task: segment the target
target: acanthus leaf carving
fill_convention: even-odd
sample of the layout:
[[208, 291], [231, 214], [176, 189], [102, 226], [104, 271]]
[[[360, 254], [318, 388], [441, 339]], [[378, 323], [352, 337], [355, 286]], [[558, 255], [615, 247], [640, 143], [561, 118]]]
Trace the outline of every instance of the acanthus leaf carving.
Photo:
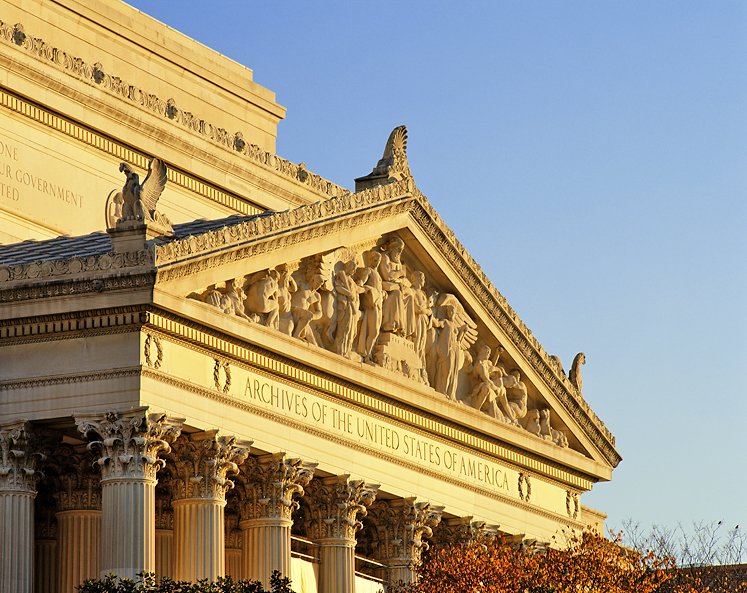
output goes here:
[[428, 502], [418, 501], [413, 497], [391, 501], [377, 501], [369, 511], [376, 524], [378, 539], [374, 542], [375, 556], [380, 562], [393, 566], [414, 568], [420, 560], [422, 552], [430, 546], [425, 540], [433, 535], [433, 529], [439, 524], [444, 507], [432, 505]]
[[367, 507], [374, 502], [379, 486], [367, 484], [362, 480], [351, 480], [348, 474], [319, 479], [315, 477], [306, 489], [306, 497], [309, 501], [310, 512], [306, 532], [311, 540], [340, 539], [354, 542], [356, 532], [363, 526], [359, 519], [367, 514]]
[[317, 463], [305, 462], [298, 458], [288, 458], [284, 452], [256, 457], [250, 457], [240, 466], [239, 487], [239, 506], [242, 521], [263, 518], [277, 518], [291, 520], [291, 514], [300, 506], [293, 498], [303, 496], [305, 487], [311, 482]]
[[37, 482], [44, 476], [38, 467], [47, 457], [44, 451], [46, 445], [44, 437], [38, 433], [28, 421], [24, 420], [0, 424], [0, 490], [30, 492], [35, 493]]
[[173, 442], [180, 434], [183, 419], [171, 418], [162, 413], [148, 413], [146, 408], [141, 408], [121, 414], [111, 410], [103, 414], [76, 414], [75, 418], [78, 431], [85, 436], [96, 435], [101, 439], [88, 443], [89, 450], [97, 452], [98, 457], [94, 463], [101, 468], [102, 480], [129, 477], [139, 479], [156, 480], [156, 474], [165, 464], [164, 459], [159, 459], [158, 455], [170, 451], [169, 442]]
[[173, 500], [193, 498], [202, 498], [225, 501], [227, 491], [234, 487], [234, 482], [227, 476], [239, 473], [239, 465], [248, 457], [251, 442], [238, 440], [232, 436], [220, 435], [216, 429], [179, 437], [174, 443], [170, 457], [176, 469], [172, 484]]

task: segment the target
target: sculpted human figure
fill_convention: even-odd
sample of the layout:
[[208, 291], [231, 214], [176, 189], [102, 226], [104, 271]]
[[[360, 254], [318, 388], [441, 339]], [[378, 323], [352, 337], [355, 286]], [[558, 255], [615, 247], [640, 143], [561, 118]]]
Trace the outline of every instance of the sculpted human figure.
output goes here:
[[438, 330], [435, 324], [437, 322], [435, 305], [439, 296], [436, 291], [428, 297], [428, 306], [431, 310], [431, 314], [428, 317], [429, 326], [426, 332], [425, 347], [425, 361], [428, 380], [428, 384], [435, 386], [437, 361], [437, 350], [436, 346], [438, 341]]
[[526, 430], [536, 436], [541, 436], [540, 413], [538, 409], [530, 409], [527, 414], [527, 421]]
[[353, 349], [353, 344], [356, 334], [359, 315], [360, 294], [364, 292], [363, 288], [357, 284], [353, 277], [356, 269], [356, 262], [352, 260], [345, 263], [342, 269], [335, 276], [335, 288], [337, 295], [336, 305], [337, 311], [337, 327], [335, 345], [335, 352], [350, 359]]
[[292, 335], [294, 324], [292, 312], [291, 294], [298, 290], [298, 286], [295, 280], [290, 273], [287, 264], [282, 264], [275, 269], [277, 276], [276, 280], [278, 285], [277, 297], [279, 314], [279, 330], [288, 335]]
[[543, 409], [540, 413], [541, 417], [540, 422], [540, 436], [547, 440], [554, 442], [557, 445], [561, 447], [568, 447], [568, 443], [566, 435], [561, 431], [553, 429], [550, 424], [550, 409]]
[[324, 281], [323, 277], [318, 274], [314, 274], [308, 284], [304, 282], [299, 282], [297, 290], [292, 294], [292, 312], [295, 322], [295, 328], [293, 333], [293, 337], [303, 339], [312, 344], [316, 345], [320, 345], [311, 326], [312, 321], [320, 318], [322, 314], [321, 307], [321, 300], [317, 291]]
[[245, 303], [245, 309], [254, 315], [255, 321], [261, 321], [261, 315], [265, 316], [264, 325], [271, 328], [279, 329], [278, 284], [275, 275], [270, 273], [269, 270], [263, 270], [253, 275], [250, 282]]
[[414, 333], [414, 320], [413, 296], [409, 281], [406, 276], [406, 270], [404, 264], [399, 260], [404, 247], [404, 242], [398, 237], [393, 237], [382, 247], [383, 251], [379, 267], [383, 288], [389, 294], [383, 304], [383, 317], [381, 331], [393, 332], [407, 337]]
[[498, 394], [498, 398], [501, 404], [501, 408], [509, 423], [519, 426], [518, 419], [524, 417], [527, 412], [527, 389], [524, 383], [520, 379], [520, 372], [516, 369], [511, 371], [507, 376], [502, 378], [501, 380], [505, 389], [504, 394]]
[[425, 277], [422, 271], [416, 271], [413, 275], [413, 283], [412, 287], [413, 295], [413, 305], [415, 316], [415, 329], [413, 339], [414, 348], [419, 357], [424, 369], [426, 365], [425, 353], [428, 329], [431, 325], [432, 309], [428, 299], [423, 289], [425, 282]]
[[445, 310], [445, 318], [441, 320], [433, 320], [433, 324], [441, 328], [436, 346], [437, 358], [435, 389], [450, 399], [456, 399], [457, 377], [462, 358], [460, 354], [461, 347], [459, 343], [462, 337], [468, 328], [466, 324], [460, 327], [454, 319], [456, 308], [452, 305], [446, 305]]
[[382, 307], [385, 294], [383, 290], [381, 277], [378, 271], [378, 267], [381, 260], [381, 253], [377, 251], [370, 251], [367, 255], [367, 267], [358, 270], [360, 280], [363, 284], [364, 292], [361, 296], [362, 317], [357, 342], [357, 351], [363, 358], [364, 362], [373, 362], [372, 353], [380, 332], [382, 320]]
[[467, 399], [469, 404], [477, 409], [485, 412], [494, 417], [500, 418], [502, 415], [497, 407], [497, 401], [501, 395], [505, 398], [505, 389], [502, 379], [504, 373], [502, 367], [496, 364], [502, 350], [498, 349], [493, 360], [490, 359], [491, 348], [486, 345], [481, 345], [478, 349], [478, 355], [470, 367], [476, 378], [476, 381], [472, 391]]
[[218, 308], [227, 314], [234, 314], [251, 322], [253, 320], [245, 313], [244, 302], [245, 296], [238, 280], [234, 278], [226, 282], [226, 291], [217, 290], [214, 284], [210, 287], [201, 295], [200, 300]]

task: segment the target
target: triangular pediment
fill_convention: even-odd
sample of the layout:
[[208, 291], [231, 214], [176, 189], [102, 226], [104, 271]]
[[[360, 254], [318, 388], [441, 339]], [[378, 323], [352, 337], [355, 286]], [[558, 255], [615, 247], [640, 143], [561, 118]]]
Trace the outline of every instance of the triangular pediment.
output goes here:
[[222, 221], [192, 236], [159, 240], [154, 250], [158, 289], [245, 323], [248, 331], [259, 325], [340, 356], [341, 364], [368, 364], [402, 375], [420, 387], [431, 388], [458, 407], [466, 406], [493, 420], [494, 434], [521, 440], [527, 438], [581, 454], [610, 468], [620, 462], [613, 438], [560, 368], [556, 359], [551, 359], [408, 177], [294, 210]]
[[[95, 300], [97, 292], [124, 289], [141, 291], [127, 302], [153, 303], [195, 323], [222, 331], [230, 324], [240, 339], [257, 342], [261, 336], [274, 335], [272, 348], [302, 362], [315, 348], [333, 362], [344, 380], [355, 382], [355, 369], [368, 368], [397, 382], [396, 397], [427, 412], [427, 401], [439, 402], [441, 417], [460, 416], [459, 422], [518, 448], [532, 448], [546, 458], [582, 456], [597, 469], [578, 469], [603, 480], [621, 459], [612, 436], [581, 396], [577, 363], [572, 370], [578, 376], [571, 382], [555, 358], [549, 356], [415, 185], [406, 162], [406, 131], [397, 127], [373, 173], [357, 180], [357, 191], [290, 210], [173, 225], [172, 235], [123, 241], [116, 230], [84, 237], [55, 239], [33, 247], [33, 251], [49, 250], [49, 261], [30, 255], [32, 249], [12, 249], [16, 261], [0, 268], [0, 289], [4, 300], [65, 296]], [[416, 394], [425, 394], [432, 399], [415, 402]], [[140, 245], [129, 247], [118, 253], [117, 245]], [[60, 255], [73, 252], [80, 255], [60, 259]]]

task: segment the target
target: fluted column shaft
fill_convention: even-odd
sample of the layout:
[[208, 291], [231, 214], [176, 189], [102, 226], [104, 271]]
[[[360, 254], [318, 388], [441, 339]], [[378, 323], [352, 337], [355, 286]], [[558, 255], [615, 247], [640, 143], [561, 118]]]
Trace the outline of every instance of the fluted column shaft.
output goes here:
[[285, 576], [291, 576], [291, 527], [293, 522], [289, 519], [275, 517], [248, 520], [240, 522], [239, 526], [242, 531], [242, 561], [245, 577], [250, 580], [260, 580], [265, 586], [269, 586], [269, 578], [274, 570], [278, 570]]
[[174, 554], [173, 548], [174, 544], [174, 533], [173, 529], [155, 529], [156, 547], [156, 577], [159, 581], [164, 577], [173, 578]]
[[36, 464], [46, 457], [40, 453], [41, 443], [26, 420], [0, 425], [0, 592], [29, 593], [33, 592], [34, 570], [34, 499], [36, 495], [36, 483], [40, 475], [36, 470]]
[[0, 591], [5, 591], [17, 593], [31, 593], [33, 589], [34, 542], [33, 521], [33, 502], [36, 492], [23, 490], [14, 491], [10, 490], [0, 490]]
[[155, 572], [155, 491], [156, 479], [116, 478], [102, 481], [102, 529], [100, 578], [115, 572], [120, 578], [135, 579], [138, 572]]
[[57, 557], [57, 539], [36, 539], [34, 551], [34, 593], [56, 593]]
[[99, 578], [99, 564], [101, 541], [101, 511], [93, 510], [69, 510], [57, 513], [58, 553], [58, 583], [57, 592], [62, 593], [75, 593], [78, 586], [87, 578]]
[[400, 580], [406, 583], [412, 583], [416, 582], [416, 573], [410, 559], [408, 558], [394, 558], [389, 560], [384, 564], [387, 564], [387, 577], [388, 582], [394, 584], [399, 582]]
[[355, 593], [355, 550], [356, 540], [344, 538], [326, 538], [316, 541], [319, 546], [320, 569], [319, 576], [318, 593]]
[[194, 581], [205, 578], [215, 580], [225, 574], [224, 511], [225, 501], [206, 498], [191, 498], [187, 499], [174, 500], [172, 504], [174, 511], [174, 580]]

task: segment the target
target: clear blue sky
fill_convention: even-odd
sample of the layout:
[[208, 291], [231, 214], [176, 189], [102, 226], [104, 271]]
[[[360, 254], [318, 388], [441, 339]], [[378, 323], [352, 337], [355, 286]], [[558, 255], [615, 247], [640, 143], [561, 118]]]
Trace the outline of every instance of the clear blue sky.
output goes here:
[[615, 435], [623, 460], [610, 483], [597, 485], [581, 502], [609, 513], [608, 526], [619, 527], [625, 518], [669, 526], [701, 520], [747, 525], [747, 232], [747, 3], [740, 1], [641, 1], [326, 2], [130, 1], [135, 7], [252, 69], [257, 83], [273, 91], [289, 113], [279, 127], [277, 153], [347, 188], [376, 165], [390, 131], [399, 124], [409, 126], [408, 159], [417, 184], [549, 353], [559, 355], [567, 368], [576, 352], [585, 351], [584, 396]]

